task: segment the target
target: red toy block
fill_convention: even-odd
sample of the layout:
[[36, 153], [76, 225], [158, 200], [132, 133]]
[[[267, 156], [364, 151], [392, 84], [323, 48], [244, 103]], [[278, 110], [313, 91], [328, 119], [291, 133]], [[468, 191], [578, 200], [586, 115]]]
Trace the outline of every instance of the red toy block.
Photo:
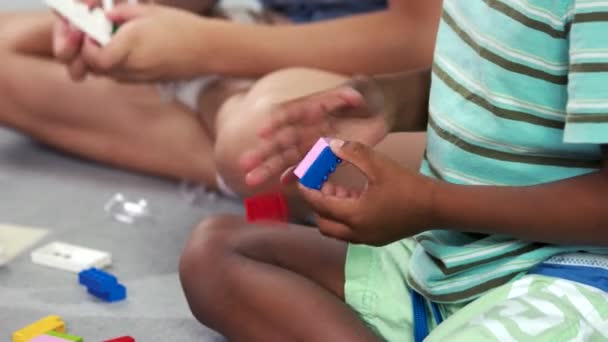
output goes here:
[[104, 342], [135, 342], [135, 340], [133, 337], [129, 336], [122, 336], [124, 337], [120, 337], [109, 340], [103, 341]]
[[287, 222], [288, 218], [288, 212], [286, 199], [280, 192], [264, 194], [245, 199], [246, 218], [248, 222], [267, 221], [272, 221]]

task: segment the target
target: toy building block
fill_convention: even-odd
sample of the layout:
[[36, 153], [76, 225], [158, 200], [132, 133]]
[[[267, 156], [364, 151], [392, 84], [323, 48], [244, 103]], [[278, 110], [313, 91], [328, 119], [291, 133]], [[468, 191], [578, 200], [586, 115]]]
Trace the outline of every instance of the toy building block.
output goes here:
[[28, 340], [28, 342], [66, 342], [67, 340], [57, 337], [46, 334], [45, 334], [38, 336], [33, 338], [33, 339]]
[[63, 342], [68, 341], [79, 342], [83, 342], [83, 337], [69, 334], [51, 331], [44, 334], [46, 335], [58, 338], [60, 338]]
[[272, 221], [287, 222], [288, 218], [288, 211], [285, 197], [281, 193], [278, 192], [265, 194], [245, 199], [246, 216], [247, 222], [266, 221]]
[[105, 342], [135, 342], [135, 340], [133, 337], [129, 336], [123, 336], [121, 337], [115, 338], [110, 340], [102, 341]]
[[79, 283], [86, 287], [89, 293], [107, 302], [113, 302], [122, 300], [126, 298], [126, 290], [125, 286], [119, 283], [116, 277], [108, 273], [95, 268], [90, 268], [79, 273]]
[[300, 183], [308, 188], [320, 190], [323, 184], [327, 181], [330, 174], [334, 172], [341, 161], [333, 152], [329, 145], [330, 139], [326, 138], [320, 138], [315, 144], [302, 161], [298, 165], [294, 171], [294, 174], [300, 179]]
[[31, 259], [34, 263], [73, 272], [78, 272], [93, 267], [102, 268], [111, 265], [111, 257], [110, 253], [56, 241], [35, 250], [31, 254]]
[[65, 324], [60, 317], [55, 315], [51, 315], [46, 317], [23, 328], [13, 333], [12, 338], [12, 342], [27, 342], [33, 338], [51, 331], [61, 332], [65, 332]]
[[89, 9], [87, 5], [76, 0], [45, 0], [46, 4], [68, 20], [70, 22], [96, 41], [102, 45], [108, 44], [111, 38], [114, 28], [112, 23], [106, 16], [103, 10], [99, 8]]
[[4, 250], [3, 246], [0, 245], [0, 266], [1, 266], [5, 265], [8, 261], [8, 258]]

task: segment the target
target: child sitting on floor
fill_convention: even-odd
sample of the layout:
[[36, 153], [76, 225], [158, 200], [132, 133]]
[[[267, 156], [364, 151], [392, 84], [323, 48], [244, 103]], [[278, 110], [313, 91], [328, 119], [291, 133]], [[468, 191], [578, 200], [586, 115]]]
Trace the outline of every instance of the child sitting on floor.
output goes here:
[[[296, 164], [320, 136], [334, 136], [331, 146], [337, 156], [359, 168], [368, 177], [364, 189], [351, 189], [327, 182], [320, 192], [299, 186], [300, 192], [317, 214], [318, 231], [294, 226], [284, 230], [253, 227], [234, 217], [215, 217], [197, 227], [181, 259], [181, 277], [188, 301], [197, 319], [234, 340], [289, 341], [422, 341], [604, 341], [608, 339], [608, 179], [606, 144], [608, 139], [608, 5], [600, 1], [445, 0], [432, 70], [369, 79], [357, 78], [348, 85], [286, 103], [278, 107], [259, 133], [266, 141], [242, 156], [248, 184], [256, 185]], [[420, 175], [409, 171], [359, 142], [345, 141], [384, 135], [389, 131], [412, 131], [427, 128], [428, 144]], [[282, 180], [294, 180], [287, 171]]]

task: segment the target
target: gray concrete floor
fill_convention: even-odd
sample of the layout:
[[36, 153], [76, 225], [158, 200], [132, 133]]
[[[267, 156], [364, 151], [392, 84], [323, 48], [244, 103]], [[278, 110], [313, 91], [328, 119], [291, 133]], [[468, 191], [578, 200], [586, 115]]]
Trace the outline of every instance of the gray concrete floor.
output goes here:
[[[177, 183], [115, 169], [62, 154], [40, 145], [17, 133], [0, 128], [0, 222], [47, 228], [51, 233], [35, 247], [57, 240], [112, 252], [114, 263], [110, 270], [129, 288], [127, 301], [111, 304], [101, 302], [86, 294], [86, 290], [78, 285], [75, 274], [32, 264], [29, 259], [29, 250], [4, 267], [0, 267], [0, 340], [8, 340], [11, 332], [50, 314], [57, 314], [64, 318], [70, 332], [85, 337], [85, 341], [97, 341], [122, 335], [133, 335], [138, 341], [153, 342], [181, 342], [222, 340], [219, 336], [194, 320], [187, 306], [178, 280], [177, 267], [181, 249], [192, 227], [203, 218], [217, 212], [242, 212], [241, 204], [221, 199], [215, 200], [208, 199], [195, 206], [179, 194]], [[146, 197], [152, 206], [154, 221], [139, 225], [127, 225], [114, 221], [103, 210], [104, 203], [117, 191], [132, 197]], [[42, 2], [31, 0], [10, 1], [0, 0], [0, 11], [39, 8]]]

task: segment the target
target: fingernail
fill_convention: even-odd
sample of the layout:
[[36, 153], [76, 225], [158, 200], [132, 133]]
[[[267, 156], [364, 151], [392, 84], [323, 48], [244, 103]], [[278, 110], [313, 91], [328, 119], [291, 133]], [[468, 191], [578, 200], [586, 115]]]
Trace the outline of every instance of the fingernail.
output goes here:
[[349, 86], [350, 87], [346, 87], [343, 89], [343, 93], [353, 97], [360, 97], [363, 95], [359, 91]]
[[334, 150], [339, 150], [343, 146], [345, 142], [343, 140], [337, 139], [332, 139], [330, 142], [330, 147]]

